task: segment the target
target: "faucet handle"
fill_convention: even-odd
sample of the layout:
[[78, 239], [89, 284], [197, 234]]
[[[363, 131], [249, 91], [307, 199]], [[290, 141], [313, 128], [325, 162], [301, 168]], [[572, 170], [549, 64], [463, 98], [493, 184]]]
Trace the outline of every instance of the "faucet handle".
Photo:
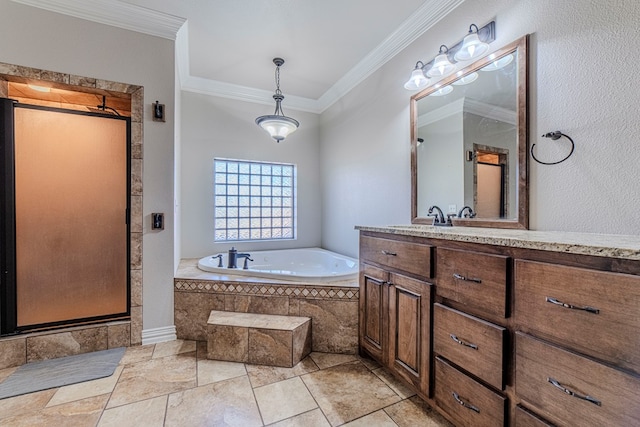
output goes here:
[[223, 267], [223, 265], [222, 254], [217, 254], [219, 255], [213, 256], [210, 258], [215, 259], [217, 258], [219, 260], [218, 263], [218, 267]]
[[248, 256], [245, 256], [244, 258], [244, 262], [243, 269], [246, 270], [248, 269], [248, 261], [255, 261]]

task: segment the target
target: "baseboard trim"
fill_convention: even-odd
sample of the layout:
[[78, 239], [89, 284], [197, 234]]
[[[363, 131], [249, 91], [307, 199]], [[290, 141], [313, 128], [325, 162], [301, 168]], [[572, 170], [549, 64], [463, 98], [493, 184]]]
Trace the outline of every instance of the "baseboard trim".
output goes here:
[[177, 338], [176, 329], [175, 325], [165, 327], [142, 330], [142, 345], [153, 344], [169, 341], [176, 340]]

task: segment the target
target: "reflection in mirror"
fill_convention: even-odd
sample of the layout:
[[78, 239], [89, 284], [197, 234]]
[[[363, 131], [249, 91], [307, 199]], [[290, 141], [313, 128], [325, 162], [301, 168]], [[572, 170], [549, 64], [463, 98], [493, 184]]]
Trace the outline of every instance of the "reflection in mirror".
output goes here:
[[429, 207], [435, 205], [445, 212], [457, 214], [453, 221], [455, 225], [513, 228], [528, 228], [527, 149], [527, 36], [520, 40], [481, 59], [458, 73], [415, 95], [411, 98], [412, 128], [412, 223], [432, 223], [432, 218], [427, 216]]

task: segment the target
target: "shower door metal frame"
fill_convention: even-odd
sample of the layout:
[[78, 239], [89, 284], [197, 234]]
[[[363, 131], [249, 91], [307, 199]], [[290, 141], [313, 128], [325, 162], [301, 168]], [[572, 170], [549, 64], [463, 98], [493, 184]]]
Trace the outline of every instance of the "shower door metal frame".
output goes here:
[[[95, 323], [110, 320], [129, 318], [131, 313], [131, 219], [131, 117], [120, 116], [19, 103], [14, 100], [0, 97], [0, 164], [2, 181], [0, 199], [1, 210], [0, 217], [0, 336], [5, 336], [72, 325]], [[16, 227], [15, 168], [15, 134], [14, 130], [15, 108], [24, 108], [112, 119], [125, 121], [126, 125], [126, 208], [125, 212], [126, 236], [126, 312], [113, 314], [17, 327], [17, 288]]]

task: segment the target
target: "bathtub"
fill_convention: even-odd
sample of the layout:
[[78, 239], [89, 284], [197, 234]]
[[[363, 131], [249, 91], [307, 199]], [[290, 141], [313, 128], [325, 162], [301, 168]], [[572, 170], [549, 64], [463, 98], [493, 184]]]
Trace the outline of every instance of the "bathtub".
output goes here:
[[[198, 268], [204, 271], [222, 274], [229, 274], [256, 277], [314, 282], [347, 280], [356, 279], [358, 275], [358, 260], [320, 248], [304, 248], [302, 249], [294, 249], [263, 251], [239, 251], [239, 253], [249, 253], [252, 260], [248, 262], [248, 269], [243, 269], [244, 259], [238, 259], [238, 268], [234, 269], [227, 268], [229, 255], [225, 252], [201, 258], [198, 262]], [[218, 255], [222, 255], [222, 267], [219, 267]]]

